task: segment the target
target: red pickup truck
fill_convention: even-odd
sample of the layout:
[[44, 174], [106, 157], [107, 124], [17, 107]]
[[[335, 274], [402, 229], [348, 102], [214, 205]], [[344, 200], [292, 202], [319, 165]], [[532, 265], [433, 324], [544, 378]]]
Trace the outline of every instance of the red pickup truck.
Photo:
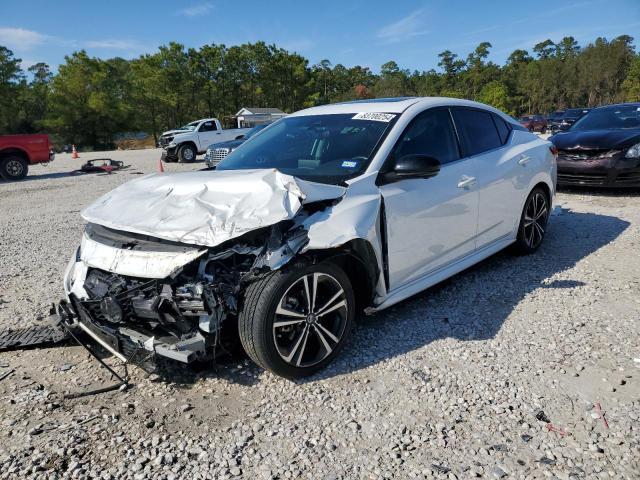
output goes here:
[[46, 163], [52, 161], [55, 155], [52, 149], [48, 135], [44, 134], [26, 134], [24, 135], [12, 135], [0, 136], [0, 177], [6, 180], [19, 180], [27, 176], [29, 164]]

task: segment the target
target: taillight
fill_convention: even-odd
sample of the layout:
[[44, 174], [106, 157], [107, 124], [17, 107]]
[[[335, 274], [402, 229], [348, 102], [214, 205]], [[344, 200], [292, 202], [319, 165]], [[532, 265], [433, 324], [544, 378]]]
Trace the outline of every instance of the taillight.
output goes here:
[[549, 147], [549, 148], [552, 154], [556, 159], [559, 151], [555, 145], [553, 145]]

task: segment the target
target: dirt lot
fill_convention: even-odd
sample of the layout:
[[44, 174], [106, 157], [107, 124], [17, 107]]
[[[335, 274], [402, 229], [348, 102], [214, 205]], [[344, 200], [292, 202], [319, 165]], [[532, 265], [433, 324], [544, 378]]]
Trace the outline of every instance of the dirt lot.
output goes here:
[[[196, 372], [177, 367], [159, 376], [132, 369], [134, 389], [73, 400], [62, 399], [64, 394], [102, 385], [110, 380], [80, 346], [0, 353], [0, 375], [15, 370], [0, 381], [0, 478], [263, 478], [267, 479], [442, 478], [640, 478], [640, 194], [565, 192], [556, 197], [557, 210], [543, 247], [535, 256], [516, 258], [504, 252], [434, 288], [362, 322], [338, 361], [309, 381], [292, 383], [261, 371], [240, 356], [225, 359], [210, 371]], [[46, 318], [49, 304], [62, 296], [61, 274], [80, 237], [84, 224], [78, 212], [96, 197], [140, 173], [156, 171], [159, 150], [84, 154], [78, 161], [61, 154], [51, 166], [36, 166], [24, 182], [0, 184], [0, 322], [3, 328], [28, 325]], [[84, 159], [106, 156], [132, 164], [128, 170], [110, 175], [68, 176]], [[170, 164], [167, 171], [201, 169], [201, 165]]]

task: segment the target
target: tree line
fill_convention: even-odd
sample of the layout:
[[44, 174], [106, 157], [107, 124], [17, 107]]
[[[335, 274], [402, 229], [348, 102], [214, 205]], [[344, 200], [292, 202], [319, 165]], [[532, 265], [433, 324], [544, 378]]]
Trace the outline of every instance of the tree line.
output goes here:
[[620, 101], [640, 101], [640, 58], [629, 35], [623, 35], [611, 40], [600, 38], [582, 48], [573, 37], [565, 37], [558, 43], [548, 40], [536, 44], [530, 52], [520, 49], [514, 50], [502, 66], [488, 60], [492, 44], [483, 42], [464, 58], [446, 49], [438, 55], [438, 69], [424, 71], [401, 69], [394, 60], [383, 64], [378, 74], [363, 66], [348, 67], [325, 60], [313, 65], [301, 55], [261, 42], [232, 46], [210, 44], [195, 50], [174, 42], [160, 47], [157, 52], [129, 60], [121, 58], [100, 59], [78, 50], [67, 57], [54, 74], [46, 63], [38, 63], [23, 70], [19, 59], [7, 48], [0, 45], [0, 134], [48, 132], [56, 143], [74, 143], [87, 148], [110, 148], [118, 132], [143, 131], [157, 137], [163, 131], [206, 116], [229, 117], [243, 107], [277, 107], [288, 113], [310, 106], [354, 99], [396, 96], [445, 96], [471, 99], [492, 105], [515, 116], [530, 113], [546, 113], [563, 108], [595, 106]]

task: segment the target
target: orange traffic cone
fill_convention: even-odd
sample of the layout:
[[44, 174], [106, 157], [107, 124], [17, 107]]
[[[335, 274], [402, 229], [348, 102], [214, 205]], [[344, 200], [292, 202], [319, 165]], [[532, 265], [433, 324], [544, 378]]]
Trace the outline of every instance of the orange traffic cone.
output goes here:
[[72, 149], [71, 158], [72, 158], [76, 159], [80, 157], [79, 156], [76, 149], [75, 145], [72, 145]]
[[158, 168], [159, 173], [164, 173], [164, 169], [162, 160], [160, 157], [159, 161]]

